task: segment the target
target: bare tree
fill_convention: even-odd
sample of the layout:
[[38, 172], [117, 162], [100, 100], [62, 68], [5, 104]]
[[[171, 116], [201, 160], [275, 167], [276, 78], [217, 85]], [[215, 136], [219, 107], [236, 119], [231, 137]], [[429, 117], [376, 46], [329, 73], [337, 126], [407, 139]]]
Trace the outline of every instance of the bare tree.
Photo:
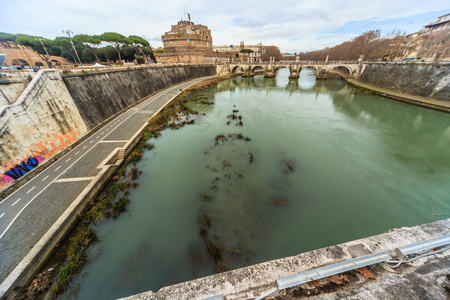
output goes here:
[[278, 47], [273, 45], [271, 46], [264, 46], [264, 50], [262, 56], [262, 60], [265, 61], [269, 61], [270, 59], [270, 57], [275, 57], [275, 61], [279, 61], [282, 59], [282, 55]]

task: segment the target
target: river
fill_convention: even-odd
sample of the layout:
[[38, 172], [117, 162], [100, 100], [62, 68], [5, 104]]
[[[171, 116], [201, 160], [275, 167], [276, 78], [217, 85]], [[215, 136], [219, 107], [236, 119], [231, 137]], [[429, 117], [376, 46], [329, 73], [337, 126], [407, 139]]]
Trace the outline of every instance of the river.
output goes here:
[[[303, 69], [299, 80], [288, 80], [289, 70], [279, 70], [276, 78], [266, 79], [262, 76], [247, 78], [236, 77], [222, 82], [216, 87], [191, 95], [192, 99], [201, 99], [214, 105], [193, 102], [189, 105], [200, 112], [195, 123], [176, 130], [166, 129], [159, 138], [151, 141], [156, 147], [144, 153], [144, 158], [139, 164], [143, 172], [138, 180], [140, 188], [131, 192], [129, 208], [116, 220], [106, 220], [94, 226], [101, 240], [89, 248], [89, 261], [63, 298], [72, 298], [75, 289], [77, 299], [112, 299], [150, 290], [155, 292], [161, 287], [212, 274], [219, 270], [233, 269], [385, 232], [389, 229], [426, 223], [450, 217], [450, 119], [448, 114], [409, 105], [373, 95], [357, 94], [341, 80], [316, 81], [313, 71]], [[237, 126], [241, 115], [242, 126]]]

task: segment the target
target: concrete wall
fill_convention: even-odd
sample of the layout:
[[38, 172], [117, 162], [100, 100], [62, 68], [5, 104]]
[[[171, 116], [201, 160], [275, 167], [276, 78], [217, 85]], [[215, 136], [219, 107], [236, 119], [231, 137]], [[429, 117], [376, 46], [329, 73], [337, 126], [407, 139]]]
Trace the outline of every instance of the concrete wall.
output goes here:
[[8, 99], [10, 103], [15, 103], [25, 89], [28, 85], [34, 76], [35, 72], [27, 70], [25, 71], [16, 71], [0, 72], [0, 88], [2, 92], [0, 95], [0, 106], [8, 105]]
[[185, 65], [183, 66], [176, 66], [127, 69], [119, 71], [109, 71], [64, 75], [63, 76], [64, 81], [80, 113], [88, 128], [91, 129], [104, 120], [123, 109], [129, 105], [157, 91], [183, 81], [200, 77], [214, 75], [216, 74], [215, 66], [211, 65]]
[[450, 64], [441, 64], [437, 65], [416, 63], [367, 63], [363, 73], [359, 79], [359, 81], [381, 87], [418, 96], [429, 97], [437, 99], [450, 101]]
[[40, 157], [40, 161], [47, 159], [73, 142], [87, 132], [87, 128], [63, 82], [58, 70], [40, 70], [16, 102], [12, 105], [0, 107], [0, 158], [1, 164], [0, 168], [1, 176], [0, 188], [14, 179], [9, 176], [3, 176], [3, 173], [31, 157]]
[[[36, 167], [36, 163], [48, 159], [74, 142], [89, 131], [110, 117], [143, 98], [157, 91], [186, 80], [216, 74], [216, 68], [212, 65], [179, 65], [177, 66], [148, 66], [100, 69], [88, 69], [78, 70], [69, 74], [65, 70], [62, 77], [59, 70], [42, 70], [38, 72], [25, 90], [14, 104], [0, 107], [0, 189], [21, 177], [29, 171]], [[17, 178], [4, 173], [13, 170], [14, 174], [21, 173]]]
[[[139, 300], [143, 299], [152, 300], [182, 300], [201, 299], [221, 294], [228, 300], [253, 299], [277, 288], [276, 280], [284, 277], [342, 261], [382, 251], [388, 251], [395, 258], [395, 248], [427, 240], [445, 235], [450, 225], [450, 219], [413, 227], [405, 227], [382, 234], [307, 252], [298, 255], [270, 261], [197, 279], [165, 287], [156, 292], [150, 291], [121, 299], [124, 300]], [[424, 258], [414, 264], [410, 264], [394, 269], [378, 265], [370, 269], [375, 274], [376, 280], [356, 280], [352, 278], [352, 283], [344, 285], [335, 291], [323, 289], [315, 299], [445, 299], [441, 285], [446, 275], [450, 270], [450, 256], [446, 258]], [[314, 295], [315, 287], [305, 283], [301, 287], [312, 292], [310, 296]], [[277, 294], [282, 299], [298, 299], [293, 297], [286, 296], [285, 290]], [[320, 284], [324, 286], [330, 281], [326, 278], [318, 280]]]

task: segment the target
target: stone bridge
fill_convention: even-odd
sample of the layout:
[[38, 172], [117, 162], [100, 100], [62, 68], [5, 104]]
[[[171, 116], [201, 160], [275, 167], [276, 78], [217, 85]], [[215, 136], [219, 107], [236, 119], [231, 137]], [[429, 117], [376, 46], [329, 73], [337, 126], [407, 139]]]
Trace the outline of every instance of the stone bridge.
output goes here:
[[273, 61], [267, 62], [237, 62], [225, 63], [224, 65], [218, 66], [218, 74], [235, 74], [239, 73], [244, 77], [254, 76], [256, 73], [263, 72], [265, 73], [265, 77], [275, 77], [278, 70], [284, 68], [288, 68], [290, 72], [290, 78], [299, 78], [301, 70], [305, 68], [311, 68], [316, 70], [318, 79], [326, 79], [329, 72], [333, 70], [339, 71], [347, 77], [359, 78], [364, 69], [365, 65], [361, 59], [357, 61], [281, 61], [277, 62]]

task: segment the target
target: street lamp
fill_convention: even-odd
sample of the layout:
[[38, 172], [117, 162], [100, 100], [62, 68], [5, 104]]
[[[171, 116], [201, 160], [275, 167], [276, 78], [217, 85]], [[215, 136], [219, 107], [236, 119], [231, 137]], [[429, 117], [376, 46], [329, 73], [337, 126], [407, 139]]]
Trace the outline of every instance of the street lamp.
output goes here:
[[77, 58], [80, 66], [82, 65], [76, 49], [72, 40], [72, 38], [70, 34], [73, 34], [73, 32], [69, 30], [64, 31], [63, 29], [62, 32], [67, 34], [69, 38], [75, 53], [76, 53]]
[[53, 62], [52, 62], [45, 46], [43, 42], [43, 39], [40, 37], [36, 38], [40, 41], [44, 49], [46, 54], [47, 54], [48, 61], [50, 62], [51, 66], [51, 68], [54, 68]]

